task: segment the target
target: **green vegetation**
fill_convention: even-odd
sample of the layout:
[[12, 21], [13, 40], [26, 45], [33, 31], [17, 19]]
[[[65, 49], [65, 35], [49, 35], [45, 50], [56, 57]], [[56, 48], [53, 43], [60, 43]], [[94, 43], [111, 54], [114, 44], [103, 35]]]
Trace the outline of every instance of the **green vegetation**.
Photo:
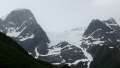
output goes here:
[[0, 68], [56, 68], [56, 66], [54, 66], [46, 62], [39, 60], [34, 59], [32, 56], [28, 55], [28, 53], [14, 41], [12, 39], [1, 33], [0, 34]]

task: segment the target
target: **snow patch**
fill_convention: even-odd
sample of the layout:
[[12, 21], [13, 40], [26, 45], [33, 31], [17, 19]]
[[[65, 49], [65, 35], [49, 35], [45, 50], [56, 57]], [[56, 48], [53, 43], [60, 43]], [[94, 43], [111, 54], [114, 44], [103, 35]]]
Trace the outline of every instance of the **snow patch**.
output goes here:
[[110, 47], [108, 48], [113, 49], [115, 47]]
[[103, 44], [105, 42], [103, 41], [95, 41], [92, 43], [96, 45], [99, 44]]
[[28, 39], [33, 39], [34, 37], [33, 33], [32, 35], [23, 37], [24, 38], [19, 39], [20, 41], [24, 41]]
[[76, 65], [81, 62], [85, 62], [89, 60], [87, 59], [78, 59], [80, 60], [76, 60], [76, 61], [72, 63], [72, 65]]
[[85, 49], [81, 48], [84, 54], [87, 58], [88, 63], [87, 64], [87, 68], [90, 68], [90, 65], [93, 60], [93, 58], [91, 54], [87, 52], [88, 51], [84, 48]]
[[56, 55], [60, 55], [61, 54], [61, 50], [65, 48], [72, 49], [71, 46], [73, 45], [66, 45], [68, 46], [60, 47], [55, 46], [49, 47], [48, 51], [49, 50], [48, 54], [45, 55], [39, 54], [39, 56], [45, 56]]
[[12, 37], [18, 37], [27, 27], [27, 26], [22, 29], [23, 30], [17, 31], [21, 28], [19, 27], [15, 28], [13, 27], [7, 28], [6, 27], [7, 31], [6, 35]]
[[117, 39], [117, 42], [120, 42], [120, 39]]
[[37, 47], [35, 48], [35, 52], [36, 54], [35, 59], [38, 59], [39, 55], [39, 53], [37, 49], [39, 48]]

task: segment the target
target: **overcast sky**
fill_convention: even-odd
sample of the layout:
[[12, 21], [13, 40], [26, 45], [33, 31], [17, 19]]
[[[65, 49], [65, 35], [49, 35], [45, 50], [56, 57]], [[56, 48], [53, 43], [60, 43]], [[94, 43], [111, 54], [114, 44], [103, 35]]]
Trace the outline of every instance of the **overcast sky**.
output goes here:
[[14, 9], [21, 8], [26, 8], [31, 9], [35, 16], [39, 24], [47, 31], [62, 31], [77, 27], [86, 26], [89, 24], [92, 19], [107, 19], [111, 17], [115, 18], [118, 22], [120, 19], [120, 0], [0, 0], [0, 16], [3, 17], [8, 13]]

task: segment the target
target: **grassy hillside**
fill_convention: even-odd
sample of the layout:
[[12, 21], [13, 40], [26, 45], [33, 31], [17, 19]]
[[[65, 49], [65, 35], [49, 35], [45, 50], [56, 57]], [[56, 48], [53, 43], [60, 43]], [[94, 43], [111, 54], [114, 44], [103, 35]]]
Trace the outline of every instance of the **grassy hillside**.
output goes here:
[[28, 55], [28, 53], [14, 41], [12, 39], [1, 33], [0, 34], [0, 68], [55, 68], [57, 67], [53, 66], [50, 64], [43, 61], [34, 59], [32, 56]]

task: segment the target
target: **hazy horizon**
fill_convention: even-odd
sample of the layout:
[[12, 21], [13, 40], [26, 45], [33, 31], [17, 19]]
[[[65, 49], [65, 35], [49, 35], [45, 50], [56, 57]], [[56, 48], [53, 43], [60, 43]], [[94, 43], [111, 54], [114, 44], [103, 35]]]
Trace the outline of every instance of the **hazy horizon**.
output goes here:
[[[59, 32], [71, 29], [77, 27], [84, 27], [88, 25], [92, 19], [99, 19], [104, 20], [111, 18], [109, 17], [113, 17], [116, 21], [118, 21], [120, 20], [120, 1], [118, 0], [1, 0], [0, 3], [0, 17], [4, 17], [3, 18], [11, 11], [15, 9], [21, 8], [30, 9], [32, 11], [38, 22], [44, 29], [44, 30], [49, 31], [54, 31]], [[120, 24], [119, 22], [118, 23]]]

